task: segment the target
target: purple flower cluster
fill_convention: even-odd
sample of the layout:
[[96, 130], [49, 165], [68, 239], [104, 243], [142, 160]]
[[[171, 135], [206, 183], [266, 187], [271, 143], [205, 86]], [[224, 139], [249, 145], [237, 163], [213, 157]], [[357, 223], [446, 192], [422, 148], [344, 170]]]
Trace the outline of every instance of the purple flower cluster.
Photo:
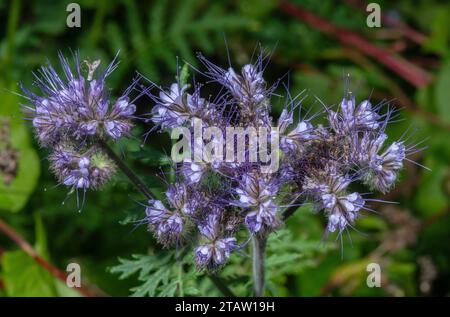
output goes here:
[[[110, 100], [109, 90], [105, 83], [106, 79], [118, 65], [114, 60], [101, 74], [97, 69], [101, 61], [79, 63], [79, 58], [75, 54], [75, 72], [70, 68], [68, 60], [60, 54], [60, 61], [64, 76], [60, 76], [51, 64], [42, 67], [35, 76], [35, 84], [43, 94], [37, 95], [22, 86], [22, 90], [32, 106], [25, 105], [25, 111], [31, 117], [38, 140], [45, 146], [53, 145], [68, 140], [84, 141], [94, 137], [107, 137], [118, 139], [128, 133], [132, 128], [131, 120], [136, 109], [129, 100], [128, 95], [130, 88], [112, 104]], [[82, 75], [82, 65], [87, 65], [87, 76]]]
[[[407, 155], [416, 151], [402, 140], [387, 144], [386, 126], [391, 121], [393, 111], [389, 109], [382, 115], [380, 106], [373, 107], [367, 99], [357, 105], [354, 97], [349, 91], [337, 107], [324, 107], [324, 123], [316, 124], [311, 121], [317, 116], [303, 116], [298, 98], [291, 98], [288, 91], [285, 104], [277, 121], [271, 115], [275, 85], [269, 86], [263, 77], [267, 57], [261, 52], [254, 63], [245, 65], [238, 71], [230, 67], [224, 70], [199, 54], [199, 59], [206, 68], [202, 75], [212, 87], [206, 95], [204, 87], [198, 83], [175, 82], [167, 89], [159, 89], [156, 94], [150, 93], [150, 88], [143, 91], [155, 102], [150, 115], [156, 129], [163, 130], [179, 128], [188, 134], [187, 141], [189, 153], [180, 161], [174, 159], [175, 181], [168, 189], [163, 200], [150, 199], [146, 207], [146, 221], [158, 240], [166, 247], [187, 242], [193, 243], [196, 264], [200, 268], [215, 270], [226, 263], [231, 253], [243, 247], [248, 240], [245, 235], [263, 238], [283, 225], [285, 211], [305, 203], [312, 203], [317, 211], [322, 211], [327, 218], [326, 234], [335, 231], [339, 235], [353, 225], [370, 200], [353, 188], [358, 183], [384, 193], [394, 186]], [[60, 77], [52, 66], [42, 67], [35, 77], [35, 83], [41, 92], [40, 96], [23, 87], [24, 96], [30, 103], [23, 106], [32, 121], [39, 143], [51, 150], [50, 161], [52, 169], [60, 182], [74, 190], [96, 189], [107, 183], [117, 167], [103, 151], [106, 139], [117, 140], [128, 135], [131, 130], [136, 107], [128, 97], [136, 81], [116, 101], [111, 101], [105, 81], [117, 66], [115, 60], [102, 72], [97, 71], [100, 61], [81, 63], [75, 54], [75, 71], [71, 69], [67, 60], [60, 54], [60, 59], [64, 75]], [[209, 154], [202, 149], [214, 149]]]
[[[376, 190], [386, 193], [394, 184], [409, 150], [401, 140], [386, 146], [385, 127], [392, 117], [392, 111], [388, 109], [385, 114], [379, 114], [380, 107], [373, 107], [367, 99], [357, 105], [353, 95], [348, 91], [336, 110], [325, 107], [327, 124], [312, 125], [311, 118], [301, 118], [300, 103], [289, 97], [275, 126], [279, 134], [279, 167], [276, 171], [264, 172], [262, 160], [252, 161], [247, 160], [255, 149], [247, 149], [244, 155], [245, 161], [221, 160], [193, 160], [189, 158], [174, 165], [178, 182], [167, 191], [167, 204], [161, 201], [150, 201], [147, 210], [147, 218], [158, 239], [166, 245], [183, 241], [188, 236], [199, 245], [194, 249], [196, 264], [202, 268], [214, 269], [224, 264], [232, 251], [241, 247], [237, 242], [238, 233], [244, 228], [252, 235], [264, 236], [280, 227], [283, 221], [282, 212], [288, 207], [307, 202], [313, 204], [316, 210], [324, 212], [329, 220], [325, 231], [342, 233], [347, 227], [352, 226], [370, 200], [351, 188], [356, 181]], [[195, 120], [200, 120], [202, 129], [214, 127], [224, 132], [229, 127], [274, 129], [273, 119], [270, 115], [272, 93], [276, 86], [269, 87], [263, 77], [265, 57], [261, 54], [255, 63], [246, 65], [239, 72], [232, 68], [224, 69], [199, 56], [207, 70], [201, 75], [223, 87], [206, 99], [199, 96], [204, 87], [197, 83], [192, 85], [193, 95], [189, 93], [189, 85], [179, 82], [172, 84], [169, 90], [160, 89], [158, 93], [149, 95], [155, 103], [151, 116], [152, 120], [161, 130], [183, 127], [193, 131]], [[294, 124], [294, 114], [298, 111], [300, 119]], [[192, 140], [192, 146], [204, 140]], [[236, 144], [236, 139], [226, 141]]]
[[115, 168], [113, 162], [106, 157], [96, 145], [96, 141], [111, 139], [116, 140], [128, 135], [132, 127], [132, 120], [136, 109], [135, 105], [131, 102], [128, 96], [134, 84], [129, 87], [122, 96], [113, 102], [109, 95], [109, 89], [106, 85], [106, 79], [114, 70], [117, 66], [116, 59], [108, 65], [103, 72], [98, 71], [100, 60], [92, 62], [85, 61], [80, 62], [78, 54], [74, 55], [74, 70], [70, 67], [69, 62], [63, 55], [59, 54], [63, 75], [61, 77], [51, 64], [41, 67], [35, 75], [35, 85], [40, 90], [40, 94], [36, 94], [22, 85], [21, 87], [28, 104], [23, 105], [24, 111], [31, 121], [38, 140], [42, 146], [49, 148], [54, 153], [50, 155], [51, 167], [61, 183], [72, 188], [80, 189], [97, 188], [105, 184], [114, 172]]

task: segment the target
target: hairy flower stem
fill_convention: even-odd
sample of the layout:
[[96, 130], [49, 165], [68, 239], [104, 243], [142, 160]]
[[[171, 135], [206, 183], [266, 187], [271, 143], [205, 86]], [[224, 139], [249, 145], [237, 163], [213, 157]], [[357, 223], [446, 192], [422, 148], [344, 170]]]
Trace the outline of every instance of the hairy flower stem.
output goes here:
[[[146, 185], [124, 162], [108, 145], [104, 140], [100, 140], [98, 144], [105, 152], [115, 163], [118, 167], [128, 178], [132, 183], [141, 193], [145, 195], [147, 199], [154, 199], [154, 195], [150, 192]], [[233, 293], [226, 285], [218, 276], [207, 275], [213, 283], [219, 290], [224, 296], [232, 297], [236, 296]]]
[[264, 262], [265, 250], [267, 238], [256, 235], [252, 237], [253, 245], [253, 280], [254, 284], [253, 286], [254, 292], [254, 296], [259, 297], [264, 296], [264, 281], [265, 281]]
[[107, 144], [104, 140], [99, 140], [99, 144], [105, 152], [115, 163], [122, 172], [126, 175], [136, 188], [140, 191], [145, 195], [147, 199], [151, 200], [155, 199], [153, 194], [149, 190], [143, 181], [129, 168], [119, 156], [114, 153], [114, 152]]
[[208, 275], [208, 277], [211, 281], [224, 296], [229, 297], [235, 297], [235, 294], [229, 289], [221, 278], [216, 275]]
[[285, 221], [296, 212], [299, 207], [298, 205], [301, 200], [297, 200], [299, 201], [295, 201], [293, 205], [289, 207], [283, 212], [281, 217], [283, 221]]

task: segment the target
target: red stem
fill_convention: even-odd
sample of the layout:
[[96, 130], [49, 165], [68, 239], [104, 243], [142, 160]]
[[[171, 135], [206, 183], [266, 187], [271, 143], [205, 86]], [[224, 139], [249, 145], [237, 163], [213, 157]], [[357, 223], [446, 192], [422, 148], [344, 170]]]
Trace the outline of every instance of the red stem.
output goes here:
[[433, 78], [431, 74], [406, 60], [383, 49], [374, 45], [360, 35], [341, 27], [335, 25], [305, 9], [287, 2], [281, 2], [280, 7], [281, 11], [293, 16], [311, 26], [323, 32], [334, 36], [343, 44], [352, 46], [363, 52], [367, 55], [377, 60], [396, 73], [405, 80], [416, 87], [421, 87], [427, 85]]
[[[381, 18], [382, 22], [398, 30], [406, 37], [412, 41], [420, 45], [424, 43], [427, 39], [426, 35], [410, 27], [395, 17], [391, 15], [385, 14], [383, 10], [381, 13]], [[346, 0], [347, 4], [365, 13], [367, 5], [366, 1], [356, 0]]]
[[[52, 264], [48, 262], [37, 253], [37, 252], [22, 236], [6, 223], [0, 219], [0, 231], [2, 232], [13, 241], [26, 253], [31, 257], [40, 265], [54, 276], [66, 284], [67, 274], [56, 267]], [[74, 288], [78, 291], [83, 295], [87, 297], [92, 297], [105, 296], [104, 293], [97, 290], [95, 291], [91, 290], [92, 287], [88, 287], [85, 285], [83, 285], [79, 288]]]

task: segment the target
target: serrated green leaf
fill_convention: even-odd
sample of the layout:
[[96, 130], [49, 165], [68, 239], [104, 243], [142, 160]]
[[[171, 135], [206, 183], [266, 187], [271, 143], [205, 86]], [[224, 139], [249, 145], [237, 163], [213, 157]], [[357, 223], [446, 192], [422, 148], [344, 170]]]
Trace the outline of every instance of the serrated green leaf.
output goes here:
[[[181, 263], [173, 264], [175, 257], [174, 252], [160, 252], [159, 254], [153, 255], [133, 255], [133, 258], [129, 260], [119, 258], [120, 264], [114, 267], [109, 269], [109, 272], [119, 274], [120, 279], [126, 278], [137, 273], [139, 274], [138, 279], [143, 282], [141, 285], [131, 288], [132, 296], [136, 297], [149, 296], [174, 296], [178, 288], [182, 287], [184, 295], [193, 295], [198, 294], [198, 290], [194, 282], [197, 276], [197, 272], [189, 256], [183, 258]], [[188, 269], [185, 273], [182, 269], [185, 265]]]
[[145, 276], [152, 270], [155, 265], [154, 258], [150, 256], [142, 255], [132, 255], [132, 259], [130, 260], [119, 258], [119, 265], [109, 268], [109, 273], [119, 274], [119, 279], [124, 279], [136, 273], [140, 273], [139, 279], [144, 276]]
[[164, 287], [160, 293], [159, 296], [164, 297], [171, 297], [175, 296], [176, 291], [178, 287], [178, 282], [176, 281], [174, 282], [173, 282]]
[[142, 297], [147, 295], [152, 297], [155, 296], [156, 290], [157, 288], [163, 281], [169, 272], [167, 267], [162, 267], [157, 270], [154, 274], [152, 274], [151, 278], [144, 278], [145, 283], [139, 286], [132, 288], [131, 291], [133, 292], [132, 296], [135, 297]]

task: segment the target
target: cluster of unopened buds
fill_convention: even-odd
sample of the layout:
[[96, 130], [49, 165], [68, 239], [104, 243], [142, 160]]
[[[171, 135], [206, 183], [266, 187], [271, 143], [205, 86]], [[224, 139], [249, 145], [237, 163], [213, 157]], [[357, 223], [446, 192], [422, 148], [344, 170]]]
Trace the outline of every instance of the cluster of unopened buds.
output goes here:
[[[300, 102], [288, 93], [280, 116], [275, 120], [271, 115], [276, 85], [269, 86], [262, 76], [267, 60], [262, 52], [253, 64], [248, 64], [238, 70], [232, 68], [222, 69], [199, 54], [199, 59], [206, 69], [201, 75], [207, 79], [205, 85], [183, 82], [180, 78], [167, 89], [161, 88], [143, 89], [140, 94], [149, 96], [153, 104], [150, 119], [154, 124], [153, 130], [170, 131], [178, 129], [188, 136], [188, 155], [172, 163], [176, 181], [168, 187], [164, 200], [149, 199], [146, 209], [146, 220], [157, 239], [165, 246], [193, 245], [194, 258], [198, 267], [214, 270], [225, 264], [232, 252], [242, 248], [251, 237], [265, 237], [283, 226], [286, 210], [307, 203], [312, 204], [317, 211], [322, 211], [328, 220], [324, 234], [336, 232], [340, 235], [351, 227], [364, 210], [370, 211], [368, 194], [362, 194], [352, 189], [354, 183], [360, 183], [373, 190], [385, 193], [394, 186], [407, 155], [417, 150], [401, 140], [387, 144], [386, 126], [391, 121], [394, 110], [372, 105], [367, 99], [358, 104], [349, 90], [336, 107], [324, 107], [323, 112], [305, 118]], [[135, 83], [115, 102], [111, 102], [105, 81], [117, 65], [113, 62], [101, 74], [97, 69], [98, 63], [81, 63], [75, 57], [75, 73], [71, 69], [66, 59], [60, 56], [64, 76], [59, 76], [52, 66], [44, 67], [36, 77], [36, 84], [43, 94], [37, 95], [23, 87], [29, 103], [24, 106], [31, 119], [39, 142], [53, 153], [49, 157], [54, 172], [61, 183], [75, 189], [99, 188], [110, 179], [117, 167], [98, 144], [99, 140], [117, 140], [127, 136], [131, 130], [136, 108], [128, 97]], [[227, 133], [229, 128], [258, 132], [256, 147], [251, 132], [239, 140], [238, 134]], [[191, 155], [199, 145], [203, 150], [209, 143], [212, 155]], [[204, 138], [191, 137], [197, 126]], [[322, 124], [314, 124], [313, 119], [323, 113]], [[231, 157], [225, 157], [231, 146], [233, 151]], [[83, 65], [87, 65], [86, 76], [81, 69]], [[209, 132], [215, 128], [214, 138]]]

